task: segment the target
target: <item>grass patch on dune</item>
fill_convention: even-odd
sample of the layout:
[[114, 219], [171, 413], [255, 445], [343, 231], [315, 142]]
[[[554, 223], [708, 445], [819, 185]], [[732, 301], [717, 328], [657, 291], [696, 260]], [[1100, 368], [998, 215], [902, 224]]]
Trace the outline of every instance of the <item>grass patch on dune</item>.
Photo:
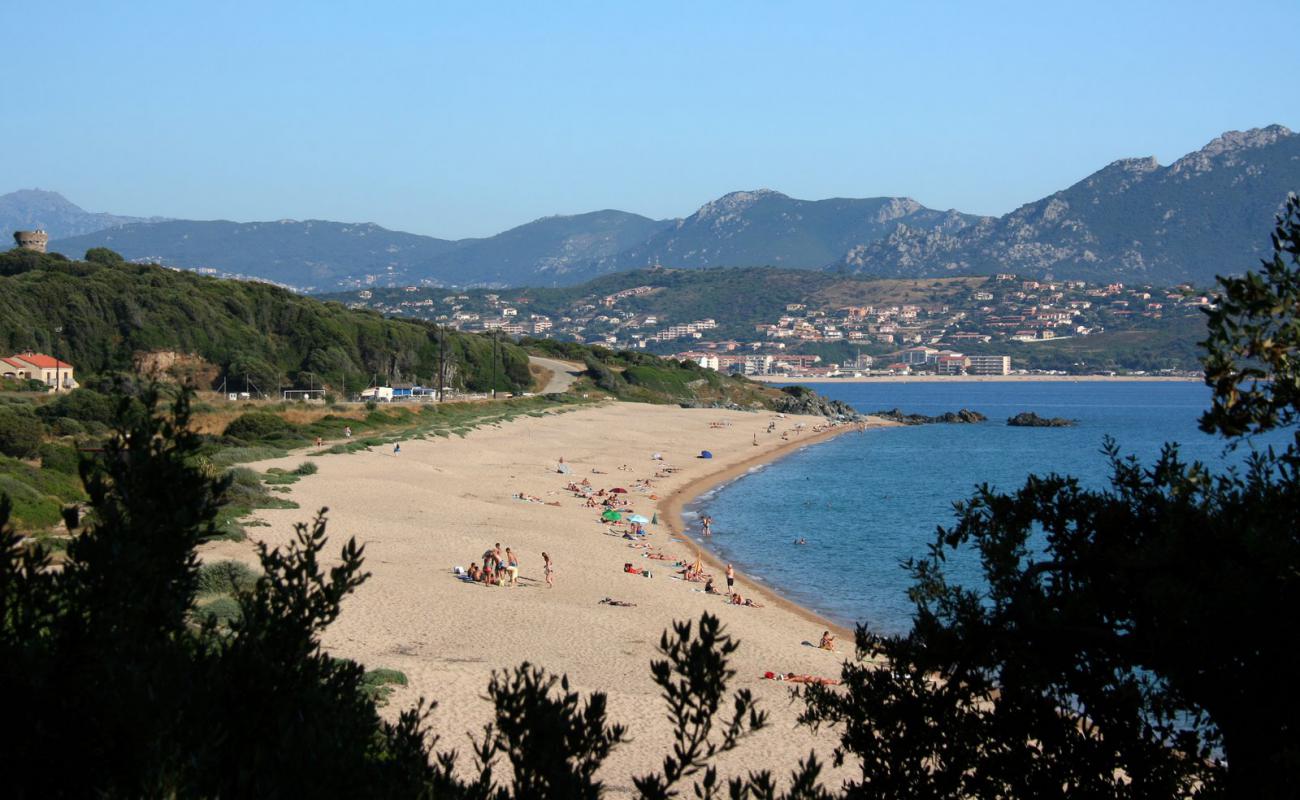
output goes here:
[[201, 565], [198, 575], [197, 597], [192, 617], [200, 624], [212, 620], [219, 626], [227, 627], [242, 615], [237, 596], [239, 592], [252, 590], [258, 579], [257, 572], [244, 563], [230, 560]]
[[408, 680], [406, 675], [398, 670], [382, 668], [367, 671], [364, 675], [362, 682], [362, 690], [379, 705], [385, 705], [395, 686], [408, 686]]

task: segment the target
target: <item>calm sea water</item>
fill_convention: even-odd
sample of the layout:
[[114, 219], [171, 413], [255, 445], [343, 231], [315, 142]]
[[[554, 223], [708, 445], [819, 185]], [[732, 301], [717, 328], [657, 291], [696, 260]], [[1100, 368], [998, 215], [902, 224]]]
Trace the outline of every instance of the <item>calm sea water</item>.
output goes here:
[[[910, 628], [912, 607], [905, 595], [911, 577], [900, 565], [906, 558], [924, 556], [937, 528], [954, 522], [952, 502], [971, 496], [975, 486], [985, 482], [1008, 491], [1020, 486], [1028, 474], [1072, 474], [1089, 486], [1104, 486], [1110, 471], [1101, 450], [1105, 434], [1115, 437], [1122, 450], [1150, 462], [1165, 441], [1179, 442], [1185, 457], [1215, 463], [1224, 458], [1222, 440], [1199, 432], [1196, 420], [1209, 404], [1209, 389], [1193, 382], [1117, 382], [807, 384], [864, 412], [897, 407], [931, 415], [966, 407], [986, 414], [990, 422], [977, 425], [933, 425], [884, 429], [848, 434], [797, 452], [702, 496], [687, 511], [687, 522], [694, 530], [696, 516], [705, 511], [715, 519], [710, 546], [723, 558], [734, 562], [744, 578], [763, 582], [790, 598], [845, 625], [867, 620], [878, 631], [903, 632]], [[1078, 427], [1054, 429], [1006, 427], [1004, 419], [1022, 411], [1077, 419]], [[965, 585], [979, 586], [979, 569], [974, 557], [950, 560], [951, 572]], [[792, 544], [800, 536], [807, 545]], [[1238, 461], [1241, 452], [1226, 457]]]

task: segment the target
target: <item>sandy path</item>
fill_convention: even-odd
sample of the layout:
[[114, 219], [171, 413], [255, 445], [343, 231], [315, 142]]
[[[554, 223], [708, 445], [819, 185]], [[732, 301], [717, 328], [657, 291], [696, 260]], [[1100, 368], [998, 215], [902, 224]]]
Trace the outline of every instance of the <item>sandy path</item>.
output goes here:
[[530, 363], [540, 366], [552, 373], [546, 386], [540, 390], [539, 394], [563, 393], [571, 387], [583, 369], [582, 365], [541, 357], [529, 356]]
[[[618, 797], [631, 787], [627, 776], [655, 768], [672, 739], [648, 668], [661, 632], [676, 619], [697, 618], [705, 609], [719, 616], [740, 641], [735, 687], [751, 687], [772, 715], [773, 725], [723, 761], [723, 775], [770, 767], [784, 775], [812, 746], [827, 755], [833, 738], [798, 728], [785, 686], [757, 678], [766, 669], [838, 676], [840, 656], [800, 644], [818, 639], [825, 624], [801, 609], [773, 602], [761, 609], [731, 606], [672, 576], [667, 564], [645, 559], [623, 539], [607, 535], [595, 512], [561, 487], [584, 476], [596, 487], [628, 486], [655, 473], [655, 451], [683, 471], [654, 483], [659, 502], [632, 492], [636, 512], [652, 516], [674, 492], [709, 475], [783, 449], [779, 434], [801, 420], [811, 427], [821, 419], [782, 418], [775, 434], [765, 433], [771, 415], [610, 402], [573, 412], [518, 420], [458, 438], [405, 442], [398, 457], [387, 449], [314, 458], [320, 470], [291, 487], [300, 510], [258, 512], [270, 526], [249, 529], [254, 538], [276, 544], [289, 540], [293, 522], [307, 520], [316, 508], [330, 507], [331, 553], [350, 535], [365, 544], [366, 566], [373, 576], [345, 604], [342, 616], [324, 635], [327, 649], [371, 666], [405, 671], [412, 685], [394, 693], [385, 713], [394, 714], [423, 696], [440, 701], [433, 723], [443, 746], [468, 751], [467, 732], [479, 732], [492, 711], [482, 697], [491, 672], [529, 661], [568, 675], [575, 689], [608, 693], [612, 719], [628, 724], [634, 743], [615, 750], [602, 775]], [[464, 584], [451, 575], [452, 564], [468, 565], [496, 542], [520, 552], [522, 581], [517, 589]], [[652, 528], [651, 543], [694, 558], [694, 545], [673, 543], [666, 524]], [[203, 557], [251, 557], [248, 544], [215, 543]], [[549, 551], [556, 564], [556, 588], [543, 586], [540, 551]], [[623, 573], [627, 561], [653, 569], [653, 579]], [[258, 469], [296, 466], [302, 456], [252, 465]], [[517, 491], [562, 504], [558, 507], [511, 499]], [[634, 609], [597, 604], [606, 595], [638, 604]], [[751, 596], [755, 588], [740, 574], [738, 589]], [[572, 471], [571, 477], [555, 472], [560, 456]], [[702, 448], [714, 452], [711, 462], [694, 458]]]

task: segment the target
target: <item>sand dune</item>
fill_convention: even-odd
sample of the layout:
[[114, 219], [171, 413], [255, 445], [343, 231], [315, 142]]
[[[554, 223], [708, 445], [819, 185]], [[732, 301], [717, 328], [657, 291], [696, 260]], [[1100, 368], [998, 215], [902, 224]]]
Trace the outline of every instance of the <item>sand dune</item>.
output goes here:
[[[630, 789], [629, 775], [655, 769], [671, 740], [663, 706], [648, 670], [661, 632], [676, 619], [696, 619], [706, 610], [718, 615], [742, 645], [736, 656], [737, 686], [751, 687], [772, 715], [772, 726], [722, 761], [723, 775], [771, 767], [783, 774], [812, 748], [828, 755], [834, 738], [797, 728], [786, 686], [758, 678], [767, 669], [837, 676], [841, 657], [801, 643], [817, 640], [827, 624], [803, 610], [762, 594], [740, 572], [739, 591], [764, 599], [764, 609], [737, 607], [699, 591], [700, 585], [674, 579], [668, 564], [643, 558], [622, 539], [608, 535], [596, 512], [561, 488], [571, 479], [587, 478], [596, 487], [630, 486], [637, 478], [651, 478], [658, 500], [630, 492], [636, 511], [650, 517], [658, 511], [664, 524], [651, 528], [650, 543], [693, 560], [695, 545], [674, 543], [668, 518], [684, 490], [697, 491], [718, 475], [815, 439], [809, 432], [784, 443], [778, 434], [801, 421], [810, 429], [820, 418], [784, 418], [775, 434], [765, 432], [772, 415], [612, 403], [565, 413], [522, 419], [457, 438], [406, 442], [399, 457], [385, 450], [313, 458], [320, 470], [291, 487], [300, 510], [258, 512], [269, 526], [250, 529], [255, 538], [274, 545], [288, 541], [294, 522], [307, 520], [315, 509], [328, 506], [332, 553], [351, 535], [364, 544], [369, 579], [345, 604], [342, 616], [324, 635], [328, 650], [368, 665], [403, 670], [411, 684], [395, 692], [384, 712], [393, 715], [423, 696], [440, 702], [433, 721], [443, 747], [456, 747], [468, 758], [470, 732], [479, 733], [492, 714], [483, 696], [491, 672], [528, 661], [567, 675], [575, 689], [608, 693], [612, 718], [627, 725], [634, 741], [615, 750], [602, 775], [617, 796]], [[522, 555], [520, 587], [496, 588], [462, 583], [451, 574], [452, 565], [467, 566], [497, 541]], [[204, 558], [251, 558], [250, 546], [225, 543], [207, 547]], [[556, 566], [556, 588], [544, 587], [540, 552], [549, 551]], [[655, 451], [682, 471], [655, 481]], [[623, 573], [627, 561], [653, 569], [653, 579]], [[303, 456], [251, 465], [258, 469], [295, 466]], [[635, 608], [610, 607], [597, 602], [607, 596], [637, 604]], [[513, 500], [521, 492], [561, 506]], [[573, 474], [556, 474], [561, 456]], [[704, 448], [716, 456], [708, 461], [694, 458]]]

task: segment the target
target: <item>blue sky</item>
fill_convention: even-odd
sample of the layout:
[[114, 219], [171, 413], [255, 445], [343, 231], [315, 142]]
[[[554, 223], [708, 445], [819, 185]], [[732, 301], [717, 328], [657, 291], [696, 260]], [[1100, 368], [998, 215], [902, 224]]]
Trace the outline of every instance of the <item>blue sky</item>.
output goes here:
[[356, 221], [451, 238], [492, 234], [543, 215], [616, 208], [657, 217], [682, 216], [727, 191], [767, 187], [798, 197], [908, 195], [930, 206], [997, 215], [1068, 185], [1118, 157], [1155, 155], [1165, 164], [1225, 131], [1271, 124], [1299, 125], [1293, 73], [1297, 9], [1289, 2], [1177, 3], [935, 2], [375, 3], [72, 3], [49, 1], [18, 6], [10, 0], [0, 64], [5, 84], [0, 192], [35, 186], [58, 190], [88, 210], [207, 219], [319, 218]]

